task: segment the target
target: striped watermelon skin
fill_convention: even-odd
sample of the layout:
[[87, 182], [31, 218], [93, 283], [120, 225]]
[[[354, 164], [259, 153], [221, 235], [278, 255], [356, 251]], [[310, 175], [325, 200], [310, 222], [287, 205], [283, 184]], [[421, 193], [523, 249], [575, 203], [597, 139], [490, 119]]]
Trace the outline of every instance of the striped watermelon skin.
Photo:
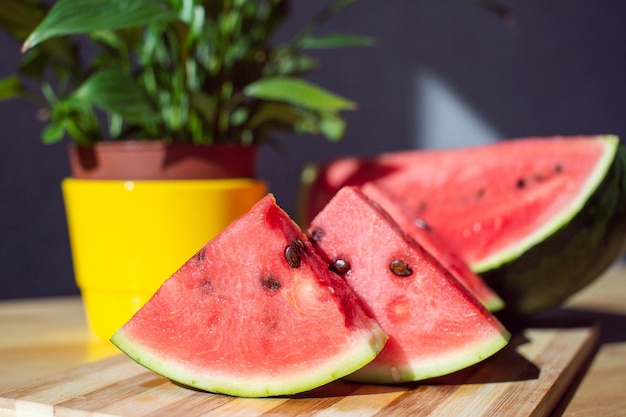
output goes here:
[[480, 272], [486, 282], [506, 300], [507, 308], [501, 313], [516, 316], [525, 316], [559, 306], [572, 295], [593, 282], [620, 259], [624, 252], [626, 233], [626, 146], [621, 142], [610, 140], [607, 145], [611, 157], [605, 166], [605, 170], [591, 191], [578, 208], [560, 222], [556, 223], [553, 230], [545, 238], [517, 256], [500, 265]]

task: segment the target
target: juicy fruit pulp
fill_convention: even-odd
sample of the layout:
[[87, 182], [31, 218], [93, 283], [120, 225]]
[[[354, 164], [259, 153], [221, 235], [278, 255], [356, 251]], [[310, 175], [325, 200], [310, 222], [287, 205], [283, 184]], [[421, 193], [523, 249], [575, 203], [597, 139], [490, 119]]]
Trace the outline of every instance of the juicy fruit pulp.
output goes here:
[[328, 270], [325, 262], [316, 254], [307, 238], [295, 224], [276, 204], [272, 195], [267, 195], [247, 214], [237, 220], [213, 240], [209, 242], [163, 285], [151, 299], [110, 340], [139, 364], [180, 383], [208, 391], [251, 397], [291, 394], [311, 389], [355, 371], [374, 358], [384, 345], [387, 337], [376, 322], [364, 312], [354, 294], [342, 279]]
[[362, 186], [361, 190], [392, 217], [405, 233], [415, 240], [431, 255], [435, 258], [490, 311], [500, 311], [504, 306], [503, 300], [485, 283], [481, 277], [473, 273], [459, 255], [453, 252], [448, 246], [424, 220], [417, 218], [415, 221], [403, 205], [393, 200], [388, 194], [373, 183], [367, 183]]
[[382, 154], [370, 159], [346, 158], [328, 162], [305, 172], [300, 209], [305, 223], [343, 186], [373, 183], [387, 192], [408, 209], [414, 217], [424, 219], [450, 247], [504, 299], [507, 311], [516, 314], [527, 314], [557, 305], [601, 274], [620, 255], [626, 233], [626, 151], [617, 137], [611, 136], [531, 138], [503, 141], [490, 145], [463, 149], [423, 151], [419, 150]]
[[312, 222], [309, 231], [313, 244], [332, 267], [343, 274], [344, 278], [389, 336], [387, 344], [374, 360], [346, 378], [359, 382], [394, 383], [421, 380], [447, 374], [474, 364], [493, 354], [507, 344], [510, 335], [498, 320], [492, 315], [435, 259], [400, 229], [388, 214], [355, 187], [342, 188]]

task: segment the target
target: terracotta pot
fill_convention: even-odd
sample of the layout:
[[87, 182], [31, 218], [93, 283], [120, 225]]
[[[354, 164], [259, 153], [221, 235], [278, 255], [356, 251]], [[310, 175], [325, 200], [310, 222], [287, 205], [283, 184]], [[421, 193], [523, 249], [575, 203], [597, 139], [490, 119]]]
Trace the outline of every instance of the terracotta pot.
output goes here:
[[84, 179], [131, 180], [201, 179], [242, 178], [254, 178], [256, 168], [256, 147], [240, 145], [213, 145], [209, 146], [186, 144], [166, 144], [160, 141], [113, 141], [111, 142], [100, 142], [90, 147], [82, 147], [74, 146], [70, 148], [70, 161], [72, 177]]

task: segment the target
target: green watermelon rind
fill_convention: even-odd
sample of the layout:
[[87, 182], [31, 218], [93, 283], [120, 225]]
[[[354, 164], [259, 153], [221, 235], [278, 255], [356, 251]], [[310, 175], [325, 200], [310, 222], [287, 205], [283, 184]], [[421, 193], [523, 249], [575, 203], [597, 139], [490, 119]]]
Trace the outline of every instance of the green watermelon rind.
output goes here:
[[180, 384], [209, 392], [241, 397], [268, 397], [294, 394], [308, 391], [339, 379], [361, 368], [373, 360], [384, 346], [387, 336], [378, 325], [354, 334], [352, 346], [347, 347], [341, 354], [320, 364], [302, 364], [302, 368], [287, 376], [279, 375], [279, 372], [256, 376], [246, 375], [219, 375], [210, 370], [203, 372], [163, 356], [137, 342], [122, 328], [111, 338], [111, 342], [137, 363], [156, 373]]
[[484, 339], [472, 345], [464, 345], [461, 350], [446, 352], [445, 356], [424, 357], [419, 362], [415, 362], [405, 367], [390, 369], [387, 364], [380, 364], [373, 363], [343, 378], [352, 382], [381, 384], [393, 384], [411, 381], [420, 381], [447, 375], [467, 368], [485, 360], [503, 349], [509, 342], [511, 335], [504, 327], [500, 325], [500, 331], [488, 339]]
[[626, 149], [615, 136], [604, 136], [606, 152], [584, 189], [570, 209], [535, 236], [532, 246], [505, 262], [493, 263], [489, 269], [486, 265], [473, 266], [473, 270], [481, 275], [489, 286], [497, 292], [506, 302], [506, 308], [502, 313], [519, 316], [531, 314], [560, 305], [572, 295], [595, 280], [620, 257], [623, 251], [626, 232]]
[[580, 213], [606, 176], [614, 163], [619, 145], [619, 139], [612, 135], [606, 135], [596, 137], [604, 146], [604, 151], [593, 172], [588, 177], [580, 192], [571, 202], [568, 206], [562, 208], [561, 212], [553, 216], [550, 221], [530, 234], [506, 248], [495, 253], [488, 257], [476, 262], [470, 262], [469, 267], [476, 273], [480, 274], [497, 268], [521, 256], [527, 251], [554, 234], [561, 229]]

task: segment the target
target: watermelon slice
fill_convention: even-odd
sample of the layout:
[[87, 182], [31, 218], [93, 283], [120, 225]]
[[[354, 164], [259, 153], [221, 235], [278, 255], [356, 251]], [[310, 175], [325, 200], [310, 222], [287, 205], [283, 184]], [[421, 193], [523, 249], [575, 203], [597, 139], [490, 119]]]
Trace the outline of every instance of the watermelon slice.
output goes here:
[[314, 219], [308, 232], [314, 245], [333, 269], [342, 275], [389, 336], [387, 344], [374, 360], [346, 378], [355, 381], [373, 383], [396, 383], [421, 380], [447, 374], [465, 368], [490, 356], [507, 344], [510, 335], [501, 323], [461, 284], [434, 258], [405, 233], [400, 228], [385, 211], [355, 187], [344, 187]]
[[342, 279], [328, 270], [327, 265], [314, 251], [306, 236], [278, 206], [271, 193], [205, 246], [162, 285], [153, 297], [112, 337], [111, 341], [135, 361], [159, 374], [185, 385], [208, 391], [248, 397], [283, 395], [306, 391], [342, 377], [358, 369], [373, 359], [382, 348], [387, 337], [375, 320], [365, 313], [355, 295]]
[[366, 183], [360, 189], [390, 215], [403, 231], [416, 241], [430, 254], [435, 258], [462, 284], [490, 311], [498, 311], [504, 307], [504, 302], [484, 281], [481, 277], [472, 272], [464, 261], [455, 253], [448, 246], [426, 222], [419, 218], [415, 219], [401, 203], [395, 201], [382, 189], [373, 183]]
[[303, 184], [299, 206], [302, 223], [307, 224], [342, 186], [374, 183], [410, 210], [413, 216], [427, 222], [450, 247], [505, 300], [507, 313], [527, 314], [559, 305], [568, 297], [595, 279], [621, 255], [626, 229], [626, 150], [616, 136], [576, 136], [516, 139], [471, 148], [444, 150], [416, 150], [383, 154], [370, 158], [343, 158], [307, 168], [303, 174]]

